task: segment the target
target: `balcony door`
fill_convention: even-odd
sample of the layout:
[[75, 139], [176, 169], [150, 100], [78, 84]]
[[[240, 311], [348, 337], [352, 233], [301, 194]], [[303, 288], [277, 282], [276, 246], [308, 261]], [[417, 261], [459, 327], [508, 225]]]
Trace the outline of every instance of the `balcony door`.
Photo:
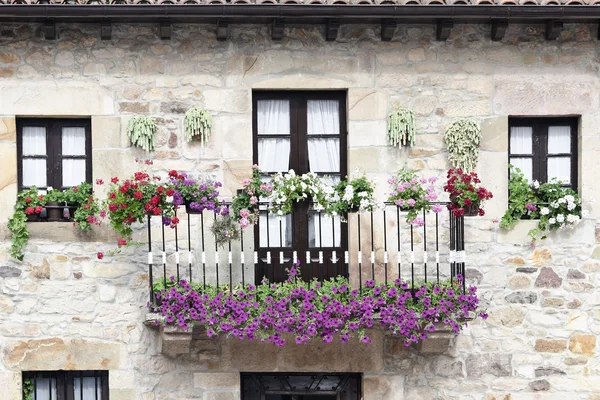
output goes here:
[[[346, 177], [347, 143], [346, 120], [346, 92], [254, 92], [253, 99], [254, 161], [265, 173], [264, 180], [268, 181], [270, 176], [278, 172], [285, 173], [292, 169], [298, 174], [313, 172], [334, 184]], [[302, 275], [305, 280], [314, 278], [323, 279], [339, 275], [347, 276], [343, 253], [347, 248], [347, 235], [346, 224], [342, 224], [339, 217], [331, 218], [310, 208], [305, 204], [297, 203], [292, 214], [279, 217], [269, 213], [266, 205], [261, 207], [259, 222], [255, 229], [255, 246], [259, 254], [259, 263], [256, 269], [256, 281], [260, 282], [266, 276], [272, 283], [286, 280], [286, 269], [292, 267], [294, 255], [300, 260]]]

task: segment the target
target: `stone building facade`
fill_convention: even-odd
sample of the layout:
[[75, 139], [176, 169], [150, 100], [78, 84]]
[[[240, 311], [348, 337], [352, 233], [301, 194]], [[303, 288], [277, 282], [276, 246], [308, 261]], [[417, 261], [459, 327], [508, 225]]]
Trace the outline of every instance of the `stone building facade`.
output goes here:
[[[240, 372], [361, 372], [363, 399], [600, 400], [600, 360], [597, 339], [600, 329], [600, 211], [592, 206], [588, 217], [573, 231], [556, 234], [532, 247], [526, 234], [535, 221], [522, 221], [510, 233], [498, 229], [496, 221], [507, 207], [508, 121], [511, 116], [575, 116], [579, 119], [578, 188], [585, 201], [600, 195], [598, 159], [600, 152], [600, 93], [597, 25], [567, 23], [555, 42], [544, 39], [544, 25], [510, 25], [502, 41], [492, 42], [486, 25], [456, 25], [447, 41], [436, 41], [433, 25], [398, 25], [390, 42], [382, 42], [376, 25], [341, 25], [336, 42], [325, 42], [322, 26], [287, 26], [282, 41], [273, 41], [266, 25], [232, 26], [228, 41], [217, 41], [213, 25], [175, 24], [170, 41], [160, 40], [156, 24], [114, 24], [111, 41], [100, 41], [97, 24], [57, 24], [58, 39], [45, 41], [41, 24], [10, 23], [0, 26], [0, 260], [0, 399], [21, 400], [22, 371], [109, 370], [110, 400], [154, 400], [167, 399], [240, 400]], [[126, 252], [113, 259], [96, 260], [95, 253], [114, 239], [103, 227], [85, 235], [64, 223], [30, 223], [31, 237], [23, 263], [9, 258], [10, 232], [5, 228], [17, 194], [17, 120], [26, 117], [91, 117], [93, 177], [105, 179], [134, 172], [134, 158], [148, 158], [143, 151], [130, 147], [125, 131], [128, 120], [138, 114], [155, 116], [159, 127], [153, 169], [161, 174], [171, 169], [209, 173], [222, 180], [226, 197], [234, 193], [252, 166], [252, 92], [260, 89], [293, 90], [342, 90], [347, 92], [348, 171], [359, 168], [381, 183], [405, 163], [428, 174], [443, 176], [449, 165], [442, 136], [447, 124], [460, 116], [480, 120], [483, 135], [478, 172], [495, 197], [486, 205], [486, 216], [466, 222], [467, 278], [478, 284], [490, 319], [473, 321], [441, 355], [404, 348], [399, 341], [375, 329], [372, 344], [316, 344], [275, 348], [271, 344], [201, 339], [192, 340], [184, 354], [163, 354], [165, 333], [147, 324], [148, 270], [142, 252]], [[386, 115], [396, 101], [413, 108], [417, 116], [417, 145], [406, 150], [387, 146]], [[182, 130], [183, 112], [196, 104], [208, 109], [215, 119], [214, 132], [206, 147], [184, 141]]]

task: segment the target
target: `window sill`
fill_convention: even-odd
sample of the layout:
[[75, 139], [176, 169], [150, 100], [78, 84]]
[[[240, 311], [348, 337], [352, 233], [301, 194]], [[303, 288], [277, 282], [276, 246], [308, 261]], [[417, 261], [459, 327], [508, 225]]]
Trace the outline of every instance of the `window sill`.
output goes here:
[[73, 226], [72, 222], [59, 222], [27, 222], [30, 237], [30, 241], [74, 242], [116, 242], [117, 238], [116, 233], [106, 226], [96, 226], [89, 230], [82, 230]]

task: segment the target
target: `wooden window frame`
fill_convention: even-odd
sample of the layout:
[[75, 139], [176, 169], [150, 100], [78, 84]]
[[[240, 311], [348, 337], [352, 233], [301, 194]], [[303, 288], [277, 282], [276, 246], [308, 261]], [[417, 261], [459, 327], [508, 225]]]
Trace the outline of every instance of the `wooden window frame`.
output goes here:
[[[89, 371], [24, 371], [22, 374], [23, 380], [28, 379], [45, 378], [56, 379], [57, 397], [50, 400], [74, 400], [74, 382], [75, 378], [94, 377], [96, 378], [96, 386], [101, 388], [101, 396], [98, 400], [109, 400], [109, 386], [108, 382], [109, 378], [109, 371], [105, 370], [93, 370]], [[34, 384], [34, 393], [33, 400], [36, 400], [35, 395], [35, 382]]]
[[[579, 118], [575, 117], [509, 117], [508, 146], [508, 162], [511, 163], [511, 158], [515, 157], [532, 159], [532, 179], [542, 183], [547, 182], [548, 158], [557, 157], [570, 157], [571, 161], [570, 184], [565, 184], [564, 187], [569, 187], [576, 191], [578, 187], [578, 128]], [[569, 153], [565, 153], [548, 155], [548, 127], [557, 125], [570, 126], [571, 130], [571, 148]], [[523, 154], [512, 153], [510, 144], [511, 140], [511, 129], [514, 127], [532, 127], [532, 154], [527, 155]]]
[[[46, 187], [39, 187], [39, 189], [45, 189], [51, 187], [57, 189], [66, 189], [69, 187], [64, 186], [62, 180], [62, 159], [83, 159], [86, 163], [86, 182], [91, 183], [93, 178], [92, 167], [91, 119], [73, 118], [17, 118], [17, 133], [18, 189], [22, 190], [29, 187], [23, 186], [23, 159], [46, 159]], [[62, 156], [62, 127], [81, 127], [85, 129], [85, 155], [81, 156]], [[23, 155], [23, 127], [44, 127], [46, 130], [46, 155], [28, 156]]]
[[[297, 174], [309, 173], [308, 138], [326, 137], [331, 138], [339, 138], [340, 148], [340, 172], [326, 171], [316, 173], [320, 176], [331, 175], [339, 176], [342, 180], [347, 176], [348, 146], [347, 119], [347, 92], [338, 90], [332, 91], [301, 91], [292, 90], [280, 91], [253, 91], [252, 105], [253, 153], [253, 163], [258, 165], [258, 144], [259, 140], [258, 129], [258, 100], [290, 100], [290, 135], [264, 135], [269, 138], [290, 138], [290, 163], [289, 168], [293, 168]], [[308, 135], [307, 128], [307, 100], [338, 100], [340, 105], [340, 128], [339, 135]], [[254, 232], [255, 248], [259, 253], [259, 259], [264, 258], [263, 251], [268, 248], [275, 255], [285, 252], [284, 259], [291, 259], [292, 250], [304, 256], [307, 250], [315, 252], [318, 248], [308, 246], [308, 214], [304, 211], [300, 211], [300, 205], [295, 203], [295, 210], [292, 214], [292, 230], [291, 247], [261, 247], [259, 224], [255, 225]], [[303, 278], [308, 279], [315, 277], [322, 279], [340, 275], [347, 276], [347, 269], [342, 265], [328, 265], [325, 269], [315, 265], [304, 265], [301, 270]], [[255, 280], [258, 284], [265, 275], [273, 282], [283, 281], [287, 278], [282, 269], [273, 267], [279, 263], [275, 261], [269, 266], [260, 262], [255, 271]], [[341, 255], [348, 247], [348, 236], [347, 225], [342, 224], [340, 236], [340, 247], [335, 248]], [[263, 171], [270, 175], [278, 171]], [[325, 246], [321, 249], [331, 249]]]

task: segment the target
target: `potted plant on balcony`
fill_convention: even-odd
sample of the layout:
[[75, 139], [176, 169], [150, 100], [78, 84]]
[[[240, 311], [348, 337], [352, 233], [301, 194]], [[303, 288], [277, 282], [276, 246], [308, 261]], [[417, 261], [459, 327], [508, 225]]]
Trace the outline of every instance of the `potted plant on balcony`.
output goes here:
[[434, 212], [441, 212], [441, 205], [432, 205], [432, 202], [436, 201], [438, 197], [435, 186], [437, 180], [434, 176], [427, 178], [419, 178], [415, 171], [405, 166], [398, 171], [395, 177], [389, 179], [388, 182], [391, 186], [388, 201], [392, 202], [402, 210], [407, 212], [406, 222], [420, 226], [423, 226], [423, 219], [420, 215], [423, 211], [427, 212], [433, 208]]
[[169, 175], [171, 185], [168, 189], [168, 195], [173, 195], [173, 203], [176, 205], [185, 205], [186, 212], [190, 214], [199, 214], [206, 210], [213, 211], [219, 214], [228, 213], [227, 206], [218, 199], [219, 193], [218, 189], [223, 185], [220, 182], [208, 180], [202, 181], [194, 179], [183, 172], [179, 172], [175, 170], [170, 170]]
[[455, 169], [450, 169], [447, 174], [447, 181], [444, 187], [444, 191], [449, 193], [450, 203], [447, 208], [457, 217], [468, 216], [483, 216], [485, 213], [482, 207], [484, 201], [493, 198], [493, 194], [489, 191], [480, 185], [481, 181], [475, 172], [466, 173], [461, 168]]
[[322, 189], [325, 195], [325, 201], [327, 205], [325, 210], [328, 215], [345, 217], [348, 213], [359, 212], [367, 212], [371, 211], [375, 208], [376, 204], [374, 197], [373, 183], [367, 179], [365, 175], [359, 176], [357, 171], [347, 180], [342, 180], [334, 187], [324, 184]]
[[259, 208], [259, 203], [260, 199], [266, 199], [270, 197], [273, 189], [271, 182], [263, 182], [262, 177], [264, 174], [260, 169], [258, 165], [252, 165], [252, 175], [251, 179], [244, 179], [242, 182], [243, 188], [239, 190], [232, 200], [231, 209], [231, 218], [238, 222], [242, 229], [258, 222]]
[[[102, 207], [108, 217], [111, 227], [121, 236], [120, 245], [124, 245], [123, 241], [130, 237], [132, 232], [132, 224], [136, 222], [143, 222], [147, 216], [162, 216], [164, 225], [174, 226], [178, 224], [179, 220], [174, 214], [176, 205], [167, 200], [168, 190], [170, 194], [170, 184], [162, 185], [160, 177], [149, 175], [145, 170], [136, 171], [129, 179], [121, 180], [116, 177], [112, 177], [108, 192], [108, 197], [104, 202]], [[138, 159], [138, 163], [152, 164], [150, 160], [142, 161]]]
[[328, 205], [324, 188], [324, 184], [317, 174], [311, 172], [301, 175], [297, 175], [294, 170], [290, 170], [284, 174], [279, 173], [273, 176], [272, 181], [273, 189], [269, 201], [269, 212], [273, 213], [279, 216], [291, 213], [294, 207], [294, 203], [298, 203], [303, 210], [307, 212], [312, 202], [315, 211], [327, 210]]
[[63, 220], [63, 212], [65, 201], [65, 195], [61, 190], [55, 189], [48, 187], [48, 192], [46, 196], [45, 195], [47, 216], [48, 221], [59, 221]]

